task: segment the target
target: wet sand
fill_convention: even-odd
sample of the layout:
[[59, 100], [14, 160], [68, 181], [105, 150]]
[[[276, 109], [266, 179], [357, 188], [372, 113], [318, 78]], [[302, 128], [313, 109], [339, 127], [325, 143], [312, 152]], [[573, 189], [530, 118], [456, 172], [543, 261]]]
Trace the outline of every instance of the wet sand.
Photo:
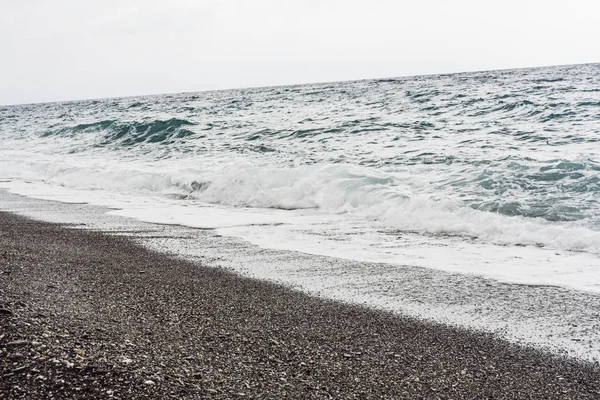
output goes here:
[[207, 268], [144, 249], [128, 238], [35, 221], [0, 212], [0, 398], [123, 398], [396, 398], [467, 399], [600, 399], [600, 370], [597, 365], [561, 358], [518, 346], [487, 335], [316, 298], [273, 284], [241, 277], [221, 269]]

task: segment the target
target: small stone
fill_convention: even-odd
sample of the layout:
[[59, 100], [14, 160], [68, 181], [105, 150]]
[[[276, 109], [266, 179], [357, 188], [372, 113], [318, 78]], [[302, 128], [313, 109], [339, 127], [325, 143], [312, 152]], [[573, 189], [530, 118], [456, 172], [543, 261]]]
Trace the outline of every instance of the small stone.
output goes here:
[[114, 391], [112, 390], [108, 390], [107, 389], [106, 394], [111, 397], [114, 395]]
[[15, 346], [26, 345], [30, 343], [29, 341], [25, 340], [17, 340], [15, 341], [9, 342], [5, 345], [10, 346]]
[[154, 385], [154, 381], [150, 380], [147, 380], [143, 383], [146, 385]]

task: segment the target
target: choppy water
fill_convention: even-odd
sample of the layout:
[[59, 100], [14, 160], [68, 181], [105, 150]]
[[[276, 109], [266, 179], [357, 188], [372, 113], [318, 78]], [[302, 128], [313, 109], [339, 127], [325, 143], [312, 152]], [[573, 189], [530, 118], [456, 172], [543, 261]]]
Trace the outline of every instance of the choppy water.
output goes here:
[[84, 201], [120, 208], [118, 213], [145, 220], [219, 229], [222, 233], [240, 237], [262, 246], [371, 261], [455, 270], [510, 281], [561, 285], [597, 291], [600, 285], [600, 64], [265, 88], [0, 107], [0, 178], [3, 186], [19, 193], [68, 201]]

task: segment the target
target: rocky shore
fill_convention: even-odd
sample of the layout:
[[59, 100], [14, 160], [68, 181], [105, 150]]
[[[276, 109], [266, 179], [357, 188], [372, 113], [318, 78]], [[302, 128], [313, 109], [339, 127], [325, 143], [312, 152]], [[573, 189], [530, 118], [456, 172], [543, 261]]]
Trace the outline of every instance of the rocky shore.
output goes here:
[[597, 365], [562, 358], [511, 344], [490, 336], [316, 298], [273, 284], [239, 277], [227, 271], [207, 268], [146, 250], [127, 238], [34, 221], [6, 213], [0, 213], [0, 399], [19, 399], [254, 398], [287, 398], [524, 399], [600, 399], [600, 370]]

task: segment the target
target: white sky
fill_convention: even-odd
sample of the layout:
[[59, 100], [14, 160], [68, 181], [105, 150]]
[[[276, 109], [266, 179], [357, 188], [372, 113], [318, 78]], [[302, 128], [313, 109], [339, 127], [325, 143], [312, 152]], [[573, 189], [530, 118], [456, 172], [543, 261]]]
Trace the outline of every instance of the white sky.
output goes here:
[[7, 104], [242, 87], [301, 83], [532, 66], [600, 62], [600, 0], [395, 0], [294, 0], [52, 0], [0, 0], [0, 104]]

